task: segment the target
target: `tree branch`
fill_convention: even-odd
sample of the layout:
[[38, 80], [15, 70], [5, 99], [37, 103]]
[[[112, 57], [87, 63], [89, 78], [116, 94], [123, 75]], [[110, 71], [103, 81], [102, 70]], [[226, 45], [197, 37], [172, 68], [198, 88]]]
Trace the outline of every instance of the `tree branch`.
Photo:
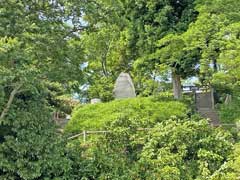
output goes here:
[[0, 122], [2, 121], [8, 112], [16, 94], [19, 93], [19, 89], [21, 88], [23, 84], [21, 84], [23, 83], [19, 84], [16, 86], [15, 87], [12, 91], [10, 95], [7, 103], [0, 116]]

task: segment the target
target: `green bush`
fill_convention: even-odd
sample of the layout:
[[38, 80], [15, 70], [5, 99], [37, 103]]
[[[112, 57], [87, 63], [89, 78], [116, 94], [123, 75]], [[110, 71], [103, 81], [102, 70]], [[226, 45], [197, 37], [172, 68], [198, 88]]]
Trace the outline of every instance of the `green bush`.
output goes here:
[[232, 102], [231, 102], [228, 104], [224, 104], [220, 105], [219, 113], [220, 115], [220, 119], [222, 123], [229, 123], [233, 124], [240, 121], [240, 95], [234, 95], [232, 98]]
[[219, 170], [214, 173], [209, 179], [214, 180], [234, 180], [239, 179], [240, 169], [240, 145], [238, 142], [234, 147], [234, 151], [230, 156], [228, 162], [224, 163], [219, 169]]
[[156, 99], [152, 97], [147, 98], [136, 98], [120, 100], [116, 100], [108, 103], [102, 103], [91, 105], [86, 105], [82, 107], [77, 108], [73, 113], [72, 118], [65, 128], [66, 132], [78, 132], [84, 130], [97, 130], [104, 129], [106, 124], [115, 120], [122, 116], [126, 116], [131, 119], [134, 119], [134, 121], [139, 121], [139, 125], [143, 127], [150, 127], [157, 122], [161, 122], [168, 119], [173, 116], [175, 116], [179, 118], [186, 117], [188, 110], [185, 104], [183, 103], [172, 100], [165, 100], [159, 101], [161, 100], [156, 101]]
[[232, 150], [232, 135], [220, 128], [212, 128], [206, 120], [194, 121], [188, 119], [184, 120], [170, 120], [157, 124], [149, 133], [148, 138], [144, 144], [143, 150], [140, 155], [140, 169], [145, 172], [144, 176], [140, 179], [152, 180], [157, 179], [170, 180], [179, 180], [200, 179], [198, 180], [208, 179], [227, 159]]
[[65, 148], [66, 142], [62, 137], [56, 134], [55, 125], [50, 120], [51, 118], [50, 109], [43, 98], [45, 94], [32, 94], [28, 91], [17, 96], [8, 115], [4, 120], [5, 126], [0, 125], [0, 127], [5, 127], [7, 133], [0, 132], [0, 180], [14, 180], [19, 179], [23, 180], [44, 179], [67, 179], [71, 166], [72, 161], [65, 156]]
[[[212, 128], [206, 120], [184, 119], [180, 120], [174, 118], [157, 124], [152, 128], [146, 129], [143, 131], [137, 131], [139, 124], [135, 121], [126, 117], [122, 117], [108, 124], [108, 128], [109, 132], [99, 138], [95, 143], [87, 147], [91, 150], [91, 154], [85, 155], [78, 155], [77, 158], [85, 157], [85, 159], [78, 160], [74, 160], [74, 165], [80, 164], [71, 174], [75, 177], [85, 177], [86, 179], [115, 180], [129, 180], [133, 179], [154, 180], [187, 180], [194, 179], [203, 180], [208, 179], [226, 162], [229, 155], [232, 151], [232, 135], [220, 128]], [[73, 147], [73, 151], [82, 150], [79, 144], [70, 143]], [[235, 171], [238, 172], [236, 167]]]

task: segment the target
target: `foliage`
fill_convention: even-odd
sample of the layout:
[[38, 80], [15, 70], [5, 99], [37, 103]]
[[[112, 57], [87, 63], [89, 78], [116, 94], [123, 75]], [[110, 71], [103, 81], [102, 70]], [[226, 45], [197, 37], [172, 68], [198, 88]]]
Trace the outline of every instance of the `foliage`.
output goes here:
[[223, 123], [227, 123], [232, 124], [239, 123], [240, 119], [240, 109], [239, 111], [240, 103], [240, 98], [236, 93], [232, 98], [231, 102], [228, 102], [230, 103], [220, 105], [219, 111], [220, 117], [221, 122]]
[[59, 111], [65, 114], [71, 114], [72, 111], [75, 106], [77, 106], [78, 102], [79, 101], [73, 100], [73, 99], [71, 94], [65, 94], [67, 93], [62, 84], [58, 82], [51, 82], [48, 81], [44, 82], [46, 88], [47, 94], [46, 100], [47, 100], [49, 105], [57, 111]]
[[156, 125], [150, 133], [140, 156], [140, 161], [142, 164], [142, 168], [147, 172], [145, 176], [146, 179], [170, 179], [205, 179], [221, 166], [222, 163], [226, 161], [226, 159], [232, 148], [231, 137], [229, 133], [224, 132], [224, 130], [211, 128], [206, 121], [201, 121], [197, 122], [186, 120], [188, 121], [178, 121], [170, 120]]
[[79, 145], [79, 141], [72, 141], [72, 142], [67, 144], [66, 149], [66, 157], [71, 161], [72, 161], [71, 165], [71, 169], [68, 172], [67, 180], [68, 179], [72, 180], [79, 179], [83, 180], [92, 179], [96, 179], [97, 173], [96, 169], [97, 164], [95, 164], [95, 160], [86, 155], [86, 148]]
[[[181, 0], [176, 2], [171, 0], [163, 1], [152, 0], [148, 1], [131, 0], [127, 1], [111, 1], [99, 0], [91, 6], [97, 10], [93, 11], [86, 11], [85, 19], [89, 25], [95, 27], [94, 31], [90, 32], [84, 33], [81, 39], [85, 50], [86, 56], [85, 61], [90, 63], [86, 69], [88, 76], [87, 81], [92, 88], [91, 90], [102, 85], [97, 81], [104, 76], [106, 78], [112, 82], [114, 81], [120, 72], [129, 72], [133, 77], [136, 86], [137, 94], [144, 96], [152, 95], [160, 90], [159, 77], [164, 75], [159, 68], [159, 58], [154, 59], [149, 56], [157, 50], [157, 42], [166, 35], [170, 33], [175, 34], [181, 33], [185, 31], [190, 23], [195, 20], [197, 13], [194, 9], [194, 0]], [[193, 67], [190, 55], [188, 60], [185, 64], [189, 67]], [[171, 66], [175, 62], [167, 62]], [[193, 58], [194, 65], [197, 61]], [[183, 62], [184, 57], [181, 58], [181, 62]], [[179, 59], [174, 59], [174, 61], [180, 61]], [[109, 85], [111, 88], [111, 83]]]
[[128, 32], [124, 31], [120, 31], [119, 27], [115, 25], [111, 25], [104, 23], [98, 23], [100, 27], [97, 31], [83, 33], [81, 40], [84, 48], [85, 58], [84, 60], [88, 63], [84, 69], [86, 83], [90, 86], [88, 92], [88, 98], [100, 98], [104, 101], [109, 101], [113, 99], [111, 95], [113, 90], [113, 84], [119, 74], [123, 71], [127, 71], [129, 68], [128, 62], [126, 61], [124, 53], [127, 45], [126, 41]]
[[[181, 0], [183, 1], [159, 1], [151, 0], [153, 1], [142, 2], [137, 2], [135, 7], [132, 1], [133, 14], [130, 14], [132, 26], [132, 37], [131, 41], [136, 45], [131, 47], [131, 51], [133, 52], [137, 51], [137, 55], [133, 64], [134, 66], [134, 74], [138, 80], [136, 84], [139, 86], [138, 90], [141, 95], [143, 91], [147, 95], [152, 95], [155, 91], [159, 89], [159, 85], [154, 85], [154, 82], [159, 81], [165, 74], [169, 74], [169, 71], [173, 70], [175, 74], [182, 75], [180, 71], [184, 69], [190, 72], [198, 60], [194, 57], [187, 57], [189, 53], [183, 50], [184, 43], [180, 39], [180, 34], [186, 30], [188, 26], [195, 18], [197, 13], [194, 9], [194, 1], [188, 0], [190, 1]], [[149, 87], [149, 81], [153, 84], [147, 94], [144, 90], [146, 86]], [[163, 45], [159, 45], [158, 41], [162, 41], [163, 38], [165, 43], [160, 43]], [[186, 73], [181, 77], [185, 79]], [[186, 55], [180, 57], [179, 54]]]
[[[0, 179], [100, 179], [104, 180], [155, 179], [237, 179], [239, 175], [239, 143], [235, 147], [235, 152], [229, 156], [232, 151], [232, 137], [223, 129], [210, 127], [207, 122], [196, 116], [190, 116], [188, 107], [190, 99], [175, 102], [170, 94], [158, 94], [159, 91], [168, 90], [169, 74], [174, 74], [179, 83], [183, 79], [196, 74], [202, 83], [212, 86], [221, 92], [232, 95], [232, 102], [227, 105], [220, 105], [220, 115], [223, 122], [234, 123], [239, 121], [240, 56], [239, 52], [240, 24], [240, 1], [236, 0], [120, 0], [73, 0], [35, 1], [13, 0], [0, 0]], [[63, 136], [56, 133], [56, 128], [51, 119], [51, 113], [56, 110], [71, 114], [72, 106], [68, 95], [85, 90], [82, 86], [87, 87], [87, 98], [100, 98], [105, 102], [111, 101], [114, 82], [120, 72], [129, 72], [133, 78], [138, 95], [143, 96], [155, 95], [153, 97], [128, 99], [90, 105], [82, 105], [74, 111], [72, 119], [66, 128], [66, 132], [71, 133], [83, 130], [109, 130], [90, 144], [83, 144], [77, 140], [67, 144]]]
[[218, 88], [224, 88], [230, 90], [230, 94], [234, 91], [238, 91], [240, 78], [240, 67], [239, 40], [240, 42], [239, 33], [240, 23], [236, 22], [238, 23], [233, 23], [228, 26], [224, 28], [217, 34], [217, 38], [216, 40], [218, 44], [219, 44], [221, 48], [221, 52], [219, 56], [218, 61], [221, 66], [219, 72], [215, 73], [213, 77], [213, 83], [214, 83], [220, 87]]
[[113, 100], [113, 90], [114, 86], [112, 80], [110, 78], [104, 77], [102, 77], [97, 79], [93, 82], [95, 83], [91, 85], [88, 90], [88, 97], [91, 98], [100, 98], [102, 102], [107, 102], [111, 100]]
[[[122, 180], [137, 179], [147, 180], [150, 179], [197, 179], [207, 179], [215, 172], [226, 162], [228, 156], [232, 150], [232, 139], [230, 134], [219, 128], [213, 128], [208, 125], [207, 121], [203, 120], [198, 121], [189, 119], [170, 119], [157, 124], [153, 128], [142, 130], [138, 130], [141, 123], [125, 116], [123, 116], [107, 125], [109, 132], [99, 138], [95, 143], [91, 145], [91, 152], [86, 159], [88, 163], [88, 170], [86, 169], [82, 172], [88, 179], [118, 179]], [[75, 148], [79, 149], [79, 145], [75, 144]]]
[[184, 38], [184, 35], [176, 35], [170, 34], [159, 40], [157, 44], [158, 48], [156, 52], [152, 55], [154, 59], [158, 59], [159, 60], [159, 64], [165, 64], [169, 66], [174, 69], [175, 73], [180, 75], [184, 79], [188, 77], [190, 77], [194, 75], [197, 75], [198, 72], [197, 65], [199, 62], [199, 53], [198, 49], [187, 49], [186, 42]]
[[82, 107], [75, 109], [73, 113], [72, 118], [65, 128], [66, 131], [71, 132], [78, 132], [82, 130], [99, 130], [104, 128], [107, 122], [110, 122], [115, 120], [122, 116], [126, 116], [139, 122], [143, 127], [148, 126], [152, 126], [154, 123], [163, 121], [170, 118], [172, 116], [176, 116], [180, 118], [186, 116], [188, 109], [187, 111], [186, 105], [180, 102], [174, 101], [165, 101], [167, 100], [157, 101], [153, 99], [155, 98], [150, 97], [148, 98], [137, 98], [121, 100], [117, 100], [107, 103], [102, 103], [91, 105], [86, 105]]
[[240, 158], [239, 154], [240, 148], [239, 143], [235, 145], [234, 151], [230, 156], [229, 160], [220, 167], [218, 171], [217, 171], [212, 175], [210, 179], [213, 180], [234, 180], [239, 178], [240, 170], [239, 172], [240, 162]]
[[65, 179], [71, 167], [71, 161], [64, 155], [65, 151], [65, 143], [60, 135], [56, 135], [56, 129], [53, 122], [51, 122], [51, 108], [57, 108], [56, 97], [55, 92], [50, 89], [60, 82], [61, 90], [61, 94], [72, 93], [66, 90], [72, 87], [73, 82], [79, 81], [80, 84], [83, 76], [79, 67], [82, 63], [81, 52], [77, 42], [79, 38], [75, 33], [75, 28], [65, 22], [71, 19], [70, 4], [65, 1], [28, 1], [4, 0], [0, 2], [0, 109], [0, 179]]
[[[137, 165], [137, 154], [140, 153], [142, 144], [137, 141], [139, 138], [144, 136], [146, 132], [141, 133], [137, 130], [139, 126], [139, 122], [127, 117], [128, 116], [123, 116], [112, 122], [108, 122], [107, 128], [109, 132], [103, 137], [97, 141], [96, 145], [93, 149], [94, 164], [98, 164], [98, 166], [95, 166], [99, 176], [95, 179], [116, 179], [124, 180], [133, 179], [137, 179], [138, 174]], [[111, 169], [111, 171], [108, 170]]]
[[[17, 96], [11, 109], [8, 116], [4, 123], [8, 128], [8, 134], [3, 134], [2, 141], [0, 145], [0, 178], [8, 180], [11, 179], [34, 179], [38, 178], [43, 179], [65, 179], [71, 167], [71, 161], [64, 155], [65, 149], [64, 150], [65, 142], [56, 133], [55, 127], [51, 121], [50, 110], [47, 106], [46, 102], [43, 98], [44, 94], [38, 92], [39, 94], [29, 92], [25, 93], [22, 93]], [[40, 86], [38, 90], [41, 90]]]
[[[230, 38], [228, 41], [228, 34], [234, 38], [235, 34], [233, 29], [236, 29], [237, 22], [239, 22], [239, 1], [233, 0], [225, 0], [227, 1], [219, 0], [206, 0], [204, 1], [197, 1], [196, 9], [199, 13], [196, 21], [190, 25], [189, 29], [186, 31], [185, 36], [188, 46], [191, 49], [196, 48], [200, 50], [201, 62], [200, 61], [201, 77], [201, 81], [206, 84], [212, 84], [212, 75], [220, 69], [220, 74], [217, 73], [216, 77], [224, 77], [228, 78], [228, 71], [223, 67], [228, 67], [228, 62], [233, 60], [230, 60], [227, 52], [232, 52], [230, 47], [231, 43]], [[217, 82], [221, 84], [223, 83], [221, 80]], [[234, 57], [233, 61], [237, 64]], [[221, 60], [223, 56], [225, 60]], [[233, 31], [229, 30], [232, 29]], [[228, 31], [225, 30], [228, 29]]]

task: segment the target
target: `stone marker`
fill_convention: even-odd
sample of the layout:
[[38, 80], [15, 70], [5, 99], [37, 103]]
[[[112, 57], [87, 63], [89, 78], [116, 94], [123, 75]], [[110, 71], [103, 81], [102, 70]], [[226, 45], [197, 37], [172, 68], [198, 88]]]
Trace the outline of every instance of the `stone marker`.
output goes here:
[[131, 78], [129, 74], [128, 73], [124, 73], [122, 72], [117, 79], [114, 87], [114, 91], [113, 91], [115, 99], [131, 98], [136, 97], [135, 89]]
[[92, 104], [100, 103], [101, 101], [101, 99], [97, 98], [93, 98], [95, 99], [91, 99], [90, 102]]

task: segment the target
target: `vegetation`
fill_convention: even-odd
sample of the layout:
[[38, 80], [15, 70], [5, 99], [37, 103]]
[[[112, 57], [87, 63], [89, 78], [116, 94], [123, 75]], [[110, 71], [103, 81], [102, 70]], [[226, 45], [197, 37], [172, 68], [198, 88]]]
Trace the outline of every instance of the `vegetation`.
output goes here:
[[219, 180], [226, 179], [231, 179], [231, 180], [239, 178], [239, 166], [240, 161], [238, 153], [239, 153], [239, 144], [236, 144], [235, 146], [234, 153], [230, 156], [230, 160], [225, 164], [223, 164], [221, 168], [217, 171], [214, 174], [211, 178], [212, 179], [221, 179]]
[[239, 96], [235, 95], [232, 97], [232, 101], [221, 105], [219, 109], [220, 118], [223, 123], [239, 123], [240, 119], [240, 109], [239, 111], [240, 101]]
[[[212, 127], [193, 110], [190, 97], [186, 98], [182, 92], [182, 85], [185, 80], [198, 79], [198, 85], [213, 89], [221, 123], [234, 125], [239, 123], [240, 115], [239, 89], [240, 85], [240, 0], [90, 0], [56, 0], [36, 1], [14, 0], [0, 0], [0, 179], [7, 180], [63, 179], [70, 180], [80, 179], [121, 180], [169, 180], [192, 179], [201, 180], [210, 179], [215, 180], [238, 179], [240, 166], [239, 159], [239, 129], [232, 131], [219, 127]], [[114, 82], [121, 72], [128, 72], [133, 80], [138, 98], [114, 100], [113, 93]], [[69, 134], [78, 133], [84, 130], [107, 130], [92, 141], [83, 142], [81, 138], [68, 139]], [[72, 113], [72, 118], [67, 125], [64, 132], [60, 131], [52, 119], [55, 112], [59, 112], [65, 116]], [[77, 98], [87, 103], [93, 98], [100, 98], [103, 103], [92, 105], [80, 105], [74, 109]]]
[[[34, 179], [38, 178], [45, 179], [54, 177], [64, 179], [71, 167], [71, 161], [64, 156], [64, 147], [65, 143], [64, 140], [55, 133], [55, 127], [53, 123], [49, 121], [50, 117], [50, 110], [48, 107], [44, 98], [44, 94], [40, 93], [38, 94], [27, 91], [27, 94], [19, 94], [16, 98], [15, 96], [14, 107], [13, 104], [10, 111], [8, 114], [8, 118], [4, 118], [4, 121], [1, 125], [0, 164], [0, 179], [8, 180], [9, 179]], [[41, 87], [38, 87], [38, 92], [41, 91]]]
[[139, 127], [150, 127], [157, 123], [157, 122], [161, 122], [170, 118], [175, 117], [182, 118], [187, 116], [188, 110], [185, 104], [175, 101], [157, 101], [152, 97], [147, 98], [137, 98], [121, 100], [117, 100], [107, 103], [102, 103], [91, 105], [86, 105], [78, 108], [73, 112], [73, 116], [71, 120], [67, 125], [65, 129], [68, 132], [80, 132], [83, 130], [104, 130], [105, 126], [110, 122], [114, 121], [120, 117], [125, 117], [131, 119], [134, 121], [139, 123]]
[[91, 148], [91, 153], [88, 152], [88, 162], [90, 166], [81, 173], [88, 179], [146, 179], [202, 179], [208, 179], [216, 172], [227, 159], [228, 155], [232, 152], [232, 139], [230, 134], [221, 129], [211, 128], [205, 120], [195, 121], [189, 121], [189, 119], [172, 119], [156, 124], [153, 128], [146, 131], [136, 131], [139, 125], [137, 122], [127, 118], [119, 118], [108, 126], [111, 131], [97, 141]]

